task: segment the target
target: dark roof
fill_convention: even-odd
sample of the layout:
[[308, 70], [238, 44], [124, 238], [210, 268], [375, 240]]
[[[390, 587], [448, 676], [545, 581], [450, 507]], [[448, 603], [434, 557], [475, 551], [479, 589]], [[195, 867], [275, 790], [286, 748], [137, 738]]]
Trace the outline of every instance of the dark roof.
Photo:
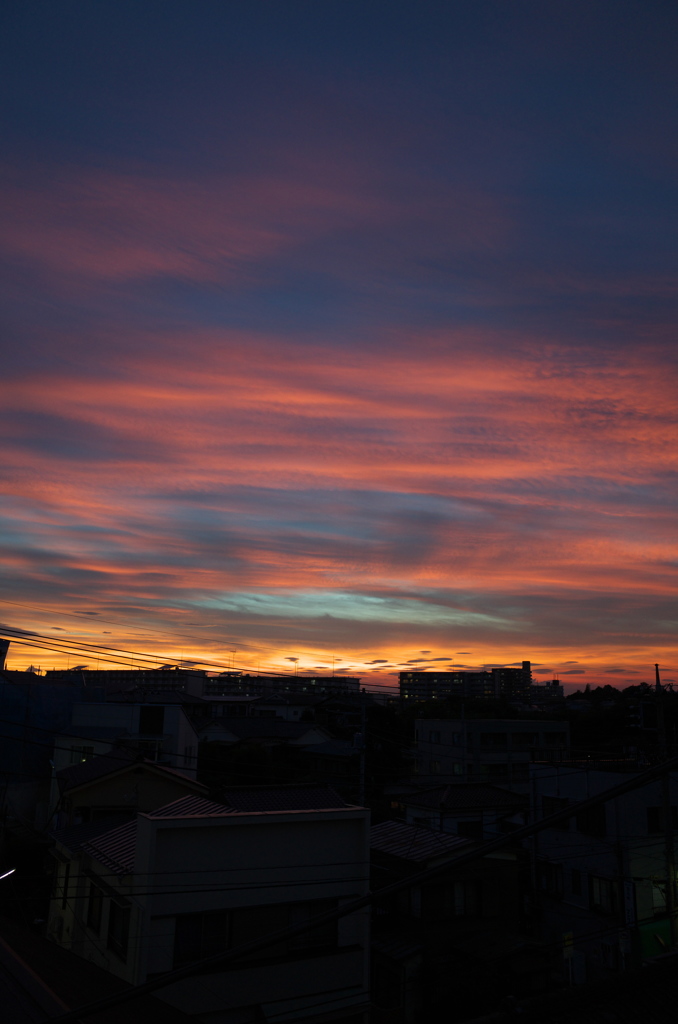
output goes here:
[[78, 764], [68, 766], [58, 770], [56, 774], [58, 779], [65, 784], [64, 789], [71, 789], [104, 776], [128, 767], [137, 760], [135, 753], [123, 748], [118, 748], [105, 754], [90, 758]]
[[87, 843], [99, 836], [130, 821], [130, 817], [134, 812], [130, 811], [130, 815], [118, 814], [111, 817], [77, 825], [68, 826], [60, 829], [53, 830], [49, 836], [72, 852], [77, 852]]
[[108, 753], [91, 758], [77, 765], [71, 765], [61, 769], [56, 774], [64, 793], [108, 775], [127, 770], [133, 766], [171, 775], [182, 780], [188, 785], [205, 791], [205, 786], [188, 777], [178, 770], [145, 758], [139, 758], [136, 752], [121, 748], [115, 748]]
[[304, 786], [259, 787], [226, 790], [223, 795], [223, 802], [241, 812], [260, 811], [286, 811], [324, 809], [337, 809], [349, 806], [331, 787], [310, 785]]
[[324, 756], [349, 758], [360, 755], [360, 750], [349, 741], [337, 739], [332, 739], [319, 744], [310, 744], [304, 747], [304, 754], [316, 754]]
[[[38, 933], [36, 926], [28, 926], [23, 920], [10, 918], [3, 914], [1, 925], [3, 944], [3, 963], [17, 981], [27, 985], [33, 996], [26, 1005], [32, 1010], [35, 1005], [35, 1013], [21, 1015], [20, 1020], [27, 1024], [28, 1020], [45, 1020], [47, 1015], [55, 1016], [65, 1012], [66, 1007], [80, 1007], [92, 1001], [129, 990], [129, 983]], [[162, 1024], [195, 1024], [196, 1016], [180, 1012], [168, 1003], [160, 1002], [151, 994], [138, 994], [125, 1004], [123, 1009], [110, 1009], [99, 1012], [91, 1018], [83, 1017], [83, 1022], [95, 1021], [99, 1024], [109, 1024], [123, 1020], [127, 1024], [147, 1024], [161, 1014]], [[62, 1003], [49, 1011], [40, 995], [40, 988], [47, 995], [43, 986], [47, 986]], [[3, 1018], [7, 1023], [19, 1020], [3, 1006]], [[33, 998], [37, 998], [45, 1013], [40, 1012]], [[33, 976], [33, 983], [28, 982], [29, 969]]]
[[291, 740], [300, 738], [309, 732], [319, 730], [329, 736], [326, 731], [314, 723], [294, 722], [288, 722], [278, 718], [256, 717], [225, 717], [212, 719], [206, 729], [219, 725], [223, 727], [224, 731], [228, 731], [242, 739], [270, 739]]
[[108, 694], [107, 703], [157, 704], [166, 705], [204, 705], [209, 706], [209, 701], [200, 696], [192, 695], [183, 691], [166, 690], [166, 691], [142, 687], [118, 691], [114, 694]]
[[135, 858], [137, 824], [136, 819], [127, 822], [82, 844], [82, 850], [89, 855], [117, 874], [127, 874], [133, 871]]
[[258, 699], [262, 706], [270, 705], [307, 706], [314, 706], [324, 702], [325, 698], [321, 695], [315, 694], [294, 694], [274, 693], [268, 696], [263, 696]]
[[206, 703], [220, 703], [224, 704], [231, 703], [254, 703], [262, 700], [261, 696], [235, 694], [210, 694], [204, 699]]
[[449, 785], [437, 787], [403, 797], [403, 803], [413, 806], [440, 809], [441, 805], [446, 809], [503, 809], [507, 811], [525, 806], [530, 802], [526, 796], [484, 783], [454, 783]]
[[115, 726], [66, 726], [58, 732], [57, 736], [72, 737], [90, 739], [95, 741], [108, 740], [112, 742], [118, 738], [130, 735], [129, 731]]
[[394, 821], [386, 821], [371, 828], [370, 846], [373, 850], [416, 863], [425, 862], [447, 854], [451, 855], [473, 844], [469, 839], [440, 832], [435, 830]]
[[180, 799], [148, 813], [148, 817], [219, 817], [242, 813], [257, 813], [306, 810], [341, 809], [350, 806], [329, 787], [308, 785], [310, 786], [256, 787], [236, 789], [229, 789], [224, 792], [222, 801], [218, 803], [201, 798], [189, 796]]
[[187, 796], [171, 802], [161, 807], [145, 813], [147, 817], [156, 818], [218, 817], [222, 817], [236, 813], [233, 808], [221, 803], [217, 803], [197, 796]]

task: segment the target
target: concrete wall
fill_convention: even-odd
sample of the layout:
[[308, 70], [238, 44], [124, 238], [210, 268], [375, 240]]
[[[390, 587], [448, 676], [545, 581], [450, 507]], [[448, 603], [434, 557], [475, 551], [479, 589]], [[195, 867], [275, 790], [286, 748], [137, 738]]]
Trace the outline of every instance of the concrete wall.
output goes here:
[[[86, 858], [70, 870], [76, 881], [68, 907], [62, 911], [59, 899], [63, 865], [50, 927], [53, 938], [132, 984], [142, 983], [148, 975], [172, 969], [177, 915], [327, 899], [346, 901], [368, 891], [369, 812], [363, 809], [239, 814], [218, 818], [159, 819], [139, 813], [135, 874], [118, 879], [101, 864]], [[308, 1007], [309, 1020], [318, 1016], [317, 1002], [324, 1002], [323, 1011], [361, 1006], [369, 995], [369, 907], [338, 922], [338, 945], [330, 951], [295, 951], [271, 961], [209, 975], [209, 986], [203, 978], [183, 980], [157, 994], [189, 1014], [214, 1014], [252, 1004], [264, 1004], [267, 1013], [299, 1019]], [[86, 926], [88, 873], [100, 877], [102, 889], [127, 900], [130, 910], [129, 952], [125, 963], [106, 946], [110, 898], [106, 898], [99, 936]]]

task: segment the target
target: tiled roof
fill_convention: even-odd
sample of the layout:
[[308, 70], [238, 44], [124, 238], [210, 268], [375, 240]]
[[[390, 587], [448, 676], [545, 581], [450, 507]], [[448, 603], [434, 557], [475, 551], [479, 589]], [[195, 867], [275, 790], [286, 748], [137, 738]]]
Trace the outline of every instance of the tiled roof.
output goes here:
[[81, 849], [83, 845], [129, 821], [130, 815], [119, 814], [92, 822], [69, 826], [52, 831], [50, 835], [53, 839], [71, 851], [76, 852]]
[[528, 797], [491, 785], [482, 783], [454, 783], [447, 786], [438, 787], [404, 797], [402, 802], [413, 806], [439, 809], [442, 803], [445, 809], [474, 809], [478, 808], [507, 809], [520, 808], [528, 803]]
[[127, 874], [133, 871], [135, 856], [137, 823], [135, 819], [82, 844], [81, 849], [86, 853], [117, 874]]
[[147, 817], [158, 818], [216, 817], [228, 816], [235, 813], [233, 808], [196, 796], [186, 796], [147, 813]]
[[459, 837], [418, 826], [409, 825], [394, 821], [386, 821], [371, 828], [370, 846], [374, 850], [417, 863], [425, 862], [446, 854], [452, 854], [472, 845], [472, 841], [464, 837]]

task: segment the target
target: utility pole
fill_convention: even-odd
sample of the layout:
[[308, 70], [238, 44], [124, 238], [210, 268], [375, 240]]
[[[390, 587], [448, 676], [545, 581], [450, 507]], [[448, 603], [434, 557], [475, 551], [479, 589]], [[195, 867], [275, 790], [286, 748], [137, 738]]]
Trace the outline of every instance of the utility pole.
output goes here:
[[360, 745], [359, 778], [359, 797], [358, 802], [360, 806], [365, 806], [366, 774], [366, 695], [364, 687], [361, 691], [361, 722]]
[[[678, 942], [678, 930], [676, 918], [676, 903], [675, 880], [676, 871], [671, 798], [671, 782], [669, 773], [665, 773], [661, 780], [663, 825], [665, 841], [664, 845], [665, 873], [666, 877], [665, 888], [666, 909], [669, 921], [671, 946], [675, 947]], [[657, 724], [660, 760], [667, 761], [668, 751], [664, 693], [660, 680], [659, 665], [655, 663], [655, 691], [657, 706]]]

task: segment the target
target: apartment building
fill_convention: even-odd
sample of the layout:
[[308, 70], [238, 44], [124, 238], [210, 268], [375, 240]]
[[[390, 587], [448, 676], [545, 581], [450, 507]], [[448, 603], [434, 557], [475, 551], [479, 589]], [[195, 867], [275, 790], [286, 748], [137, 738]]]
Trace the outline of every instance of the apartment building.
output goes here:
[[569, 725], [563, 722], [532, 719], [420, 719], [415, 722], [415, 768], [419, 780], [434, 785], [444, 781], [487, 781], [515, 791], [527, 793], [529, 788], [529, 766], [532, 761], [559, 759], [566, 756], [569, 746]]
[[487, 670], [431, 671], [404, 671], [399, 673], [401, 699], [409, 703], [422, 700], [439, 700], [453, 698], [473, 698], [496, 699], [503, 698], [514, 701], [529, 701], [531, 681], [531, 661], [523, 661], [522, 667], [495, 667]]
[[[662, 782], [654, 782], [579, 814], [553, 828], [541, 832], [530, 845], [534, 862], [536, 912], [545, 941], [563, 943], [566, 980], [582, 982], [611, 976], [666, 954], [672, 943], [670, 916], [667, 898], [667, 878], [677, 885], [673, 846], [678, 837], [678, 772], [668, 776], [668, 793], [664, 791]], [[574, 763], [532, 765], [534, 814], [536, 819], [609, 789], [636, 773], [628, 769], [600, 770]]]

